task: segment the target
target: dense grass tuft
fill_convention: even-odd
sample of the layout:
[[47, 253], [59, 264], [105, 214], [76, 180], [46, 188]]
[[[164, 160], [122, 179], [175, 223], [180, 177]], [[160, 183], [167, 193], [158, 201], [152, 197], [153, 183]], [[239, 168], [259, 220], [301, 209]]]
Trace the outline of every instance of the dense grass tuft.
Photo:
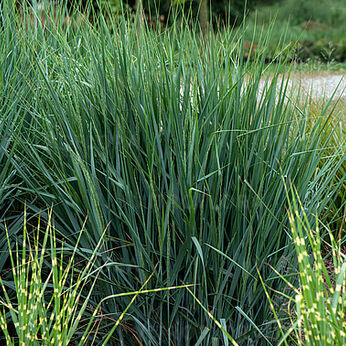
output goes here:
[[[287, 92], [285, 78], [278, 78], [285, 64], [279, 55], [274, 74], [261, 93], [259, 85], [265, 69], [264, 54], [258, 51], [252, 66], [241, 58], [243, 41], [237, 41], [232, 33], [203, 40], [182, 24], [163, 33], [141, 29], [123, 18], [100, 20], [92, 25], [77, 14], [69, 21], [63, 21], [64, 13], [53, 13], [53, 8], [46, 11], [53, 20], [31, 22], [32, 12], [15, 13], [4, 0], [1, 10], [2, 25], [0, 35], [1, 136], [0, 216], [11, 221], [10, 239], [20, 237], [21, 210], [26, 202], [29, 220], [39, 213], [43, 219], [49, 220], [48, 209], [53, 205], [53, 216], [57, 237], [72, 245], [79, 239], [77, 254], [92, 254], [106, 229], [102, 255], [96, 257], [95, 265], [101, 268], [90, 303], [95, 307], [105, 297], [113, 296], [100, 306], [97, 342], [105, 337], [124, 310], [128, 309], [110, 341], [123, 345], [140, 341], [146, 345], [199, 343], [208, 345], [224, 341], [225, 333], [214, 324], [205, 308], [239, 344], [262, 344], [264, 338], [277, 338], [270, 310], [258, 273], [269, 287], [280, 289], [283, 281], [275, 278], [268, 264], [275, 268], [282, 257], [294, 258], [294, 247], [286, 210], [288, 202], [283, 181], [293, 183], [307, 215], [322, 212], [343, 184], [344, 177], [336, 182], [333, 178], [345, 159], [342, 145], [337, 144], [326, 162], [323, 157], [333, 133], [323, 137], [330, 115], [326, 107], [311, 125], [308, 105], [299, 107]], [[123, 292], [137, 291], [152, 273], [147, 289], [193, 284], [190, 290], [163, 291], [146, 295], [130, 306], [131, 297], [117, 295]], [[0, 266], [9, 266], [8, 253], [1, 251]], [[83, 234], [79, 231], [87, 217]], [[270, 38], [264, 37], [263, 47]]]

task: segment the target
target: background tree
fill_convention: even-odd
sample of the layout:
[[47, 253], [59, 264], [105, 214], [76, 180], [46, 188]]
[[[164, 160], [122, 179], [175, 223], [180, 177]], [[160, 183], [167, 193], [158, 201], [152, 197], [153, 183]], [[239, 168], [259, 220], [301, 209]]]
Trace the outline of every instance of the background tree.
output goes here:
[[209, 0], [200, 0], [199, 9], [199, 20], [201, 29], [204, 37], [206, 37], [207, 34], [209, 30], [209, 3], [208, 5]]

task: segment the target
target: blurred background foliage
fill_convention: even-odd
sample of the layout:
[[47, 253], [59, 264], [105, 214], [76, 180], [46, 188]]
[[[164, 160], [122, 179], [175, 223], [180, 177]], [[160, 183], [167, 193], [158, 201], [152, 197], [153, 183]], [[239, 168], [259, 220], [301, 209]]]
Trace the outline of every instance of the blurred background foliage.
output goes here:
[[[245, 7], [248, 11], [255, 8], [256, 5], [263, 4], [270, 4], [275, 2], [275, 0], [231, 0], [215, 0], [211, 1], [207, 0], [100, 0], [82, 0], [83, 5], [86, 6], [90, 1], [96, 7], [107, 5], [116, 12], [121, 10], [122, 6], [126, 10], [130, 10], [135, 11], [138, 7], [140, 3], [142, 3], [146, 16], [152, 20], [159, 18], [166, 24], [171, 24], [173, 19], [170, 15], [172, 12], [178, 10], [182, 14], [188, 15], [189, 19], [193, 20], [198, 18], [200, 6], [204, 4], [207, 4], [211, 17], [210, 19], [215, 26], [221, 23], [226, 23], [233, 24], [237, 22], [239, 23], [239, 18], [243, 18]], [[74, 0], [67, 0], [70, 5], [76, 2]], [[60, 0], [60, 2], [64, 2], [66, 0]]]
[[[81, 0], [83, 7], [90, 3], [97, 7], [107, 4], [115, 11], [120, 11], [123, 5], [123, 8], [135, 10], [141, 2], [145, 11], [148, 16], [156, 18], [158, 14], [162, 16], [167, 20], [171, 11], [178, 7], [184, 8], [185, 13], [191, 14], [193, 18], [197, 19], [199, 9], [202, 3], [206, 3], [208, 5], [213, 23], [216, 24], [221, 22], [233, 24], [242, 17], [246, 7], [247, 13], [256, 10], [259, 19], [265, 21], [276, 16], [279, 21], [285, 21], [289, 19], [294, 26], [310, 20], [332, 26], [339, 26], [344, 22], [346, 11], [345, 1], [341, 0], [307, 0], [305, 1], [297, 0], [201, 0]], [[72, 5], [80, 1], [72, 0], [57, 0], [58, 3], [62, 3], [67, 2]]]
[[[343, 63], [346, 59], [346, 8], [344, 0], [308, 0], [304, 1], [298, 0], [215, 0], [211, 1], [207, 0], [82, 0], [82, 6], [86, 7], [91, 2], [97, 13], [100, 9], [113, 19], [123, 11], [134, 17], [137, 9], [142, 5], [145, 19], [150, 26], [159, 30], [171, 25], [177, 16], [186, 20], [183, 24], [200, 25], [202, 32], [207, 32], [207, 28], [211, 23], [214, 31], [221, 31], [226, 27], [233, 27], [241, 24], [245, 12], [247, 17], [247, 27], [245, 39], [258, 44], [262, 34], [271, 30], [271, 41], [267, 50], [267, 59], [272, 60], [283, 40], [285, 44], [296, 43], [296, 48], [291, 58], [299, 62], [307, 62], [316, 61], [324, 63]], [[79, 0], [67, 0], [70, 7]], [[66, 2], [66, 0], [57, 0], [62, 4]]]

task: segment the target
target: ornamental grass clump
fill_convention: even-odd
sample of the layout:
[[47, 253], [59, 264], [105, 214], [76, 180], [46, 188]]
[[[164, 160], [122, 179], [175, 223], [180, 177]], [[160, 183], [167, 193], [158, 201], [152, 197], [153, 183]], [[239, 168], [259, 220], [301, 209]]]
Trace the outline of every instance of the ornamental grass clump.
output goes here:
[[57, 242], [55, 230], [50, 218], [42, 231], [40, 219], [37, 226], [31, 234], [28, 230], [29, 223], [24, 219], [23, 235], [20, 243], [17, 241], [13, 252], [11, 242], [7, 232], [8, 247], [11, 267], [12, 280], [4, 280], [0, 277], [1, 292], [0, 307], [0, 328], [4, 334], [7, 345], [19, 344], [24, 345], [67, 345], [75, 340], [80, 331], [81, 324], [86, 323], [81, 320], [89, 306], [89, 301], [95, 282], [91, 274], [102, 242], [98, 245], [82, 267], [76, 261], [79, 240], [73, 249]]
[[[329, 230], [330, 243], [322, 242], [320, 235], [319, 223], [316, 218], [316, 226], [314, 230], [310, 227], [308, 219], [306, 214], [296, 197], [293, 197], [290, 209], [290, 223], [298, 259], [301, 286], [297, 291], [295, 300], [297, 315], [297, 326], [294, 331], [295, 331], [299, 344], [310, 345], [336, 345], [341, 346], [346, 344], [346, 334], [345, 330], [346, 318], [346, 258], [345, 254], [341, 252], [341, 240], [337, 243]], [[322, 247], [330, 247], [332, 254], [332, 258], [334, 266], [333, 273], [327, 270], [326, 263], [322, 255]]]
[[284, 344], [289, 345], [293, 344], [304, 345], [333, 345], [340, 346], [345, 345], [346, 341], [345, 325], [346, 321], [346, 256], [342, 249], [342, 241], [336, 241], [331, 231], [326, 229], [330, 242], [321, 237], [320, 225], [324, 227], [316, 217], [314, 229], [310, 226], [310, 222], [295, 191], [290, 198], [289, 211], [290, 224], [296, 250], [298, 266], [299, 286], [293, 286], [288, 280], [290, 273], [285, 276], [274, 270], [287, 284], [293, 292], [293, 296], [289, 297], [285, 291], [280, 294], [288, 301], [288, 313], [291, 325], [286, 333], [278, 316], [272, 300], [268, 294], [268, 299], [282, 335], [278, 345]]
[[[56, 235], [72, 246], [79, 239], [78, 248], [91, 255], [105, 232], [102, 253], [95, 258], [95, 267], [107, 269], [101, 271], [89, 301], [95, 307], [102, 301], [99, 314], [108, 317], [100, 320], [97, 342], [110, 332], [124, 311], [122, 322], [108, 341], [122, 346], [133, 343], [161, 345], [223, 342], [225, 334], [215, 321], [238, 343], [262, 344], [270, 307], [259, 279], [258, 270], [268, 285], [280, 290], [281, 280], [272, 277], [268, 264], [276, 267], [282, 255], [291, 260], [295, 252], [286, 209], [288, 202], [283, 181], [292, 181], [308, 215], [322, 211], [339, 192], [345, 179], [333, 180], [345, 158], [341, 144], [324, 160], [331, 136], [324, 136], [330, 114], [325, 109], [311, 126], [307, 108], [300, 107], [287, 92], [287, 76], [281, 74], [285, 64], [284, 57], [278, 54], [272, 78], [265, 80], [265, 55], [260, 47], [250, 61], [243, 61], [243, 39], [229, 31], [203, 39], [183, 19], [164, 31], [149, 30], [144, 23], [139, 33], [135, 24], [124, 17], [95, 17], [95, 22], [77, 26], [69, 22], [31, 26], [9, 7], [2, 5], [1, 10], [2, 26], [0, 32], [1, 79], [9, 81], [1, 94], [2, 125], [16, 118], [21, 126], [12, 126], [7, 133], [9, 145], [1, 147], [2, 159], [13, 173], [8, 196], [0, 206], [2, 215], [15, 215], [8, 234], [15, 239], [19, 234], [20, 217], [15, 212], [22, 211], [25, 201], [29, 215], [35, 215], [42, 210], [41, 217], [47, 221], [50, 216], [44, 211], [53, 206]], [[137, 292], [151, 273], [155, 273], [145, 288], [152, 291], [129, 306], [132, 299], [122, 293]], [[175, 287], [192, 283], [191, 293], [184, 289], [155, 292], [158, 287]], [[0, 264], [9, 261], [8, 253], [1, 252]], [[265, 48], [271, 36], [263, 36], [260, 46]], [[79, 234], [86, 218], [84, 233]]]

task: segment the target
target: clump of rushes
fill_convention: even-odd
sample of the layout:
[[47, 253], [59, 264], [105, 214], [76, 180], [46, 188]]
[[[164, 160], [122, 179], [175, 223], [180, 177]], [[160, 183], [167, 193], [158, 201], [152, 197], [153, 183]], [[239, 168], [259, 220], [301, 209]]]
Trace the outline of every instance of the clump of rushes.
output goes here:
[[[304, 345], [332, 345], [341, 346], [346, 344], [346, 335], [345, 331], [346, 315], [346, 257], [341, 248], [341, 241], [336, 242], [332, 232], [327, 229], [330, 240], [329, 244], [320, 237], [319, 224], [317, 216], [315, 230], [311, 228], [309, 221], [297, 194], [293, 192], [289, 209], [289, 218], [299, 266], [299, 287], [295, 288], [283, 275], [275, 271], [295, 292], [295, 298], [286, 297], [291, 301], [291, 327], [285, 334], [282, 325], [276, 313], [271, 299], [265, 289], [274, 314], [277, 320], [282, 337], [278, 345], [284, 344], [289, 345], [293, 344]], [[323, 258], [323, 247], [328, 247], [332, 256], [333, 265], [328, 265], [329, 259]]]
[[[101, 242], [97, 246], [86, 264], [80, 271], [75, 259], [79, 242], [77, 241], [74, 248], [63, 248], [63, 242], [60, 249], [57, 253], [57, 242], [54, 227], [49, 219], [44, 231], [41, 230], [39, 221], [34, 237], [30, 239], [25, 220], [23, 232], [23, 240], [21, 246], [17, 241], [15, 253], [11, 250], [10, 239], [7, 232], [8, 243], [12, 269], [13, 281], [5, 281], [0, 278], [1, 289], [0, 310], [0, 327], [5, 337], [8, 346], [18, 344], [23, 345], [68, 345], [75, 338], [83, 316], [88, 305], [90, 296], [95, 283], [95, 278], [90, 282], [90, 277]], [[8, 291], [15, 289], [15, 297]], [[89, 292], [85, 295], [85, 287], [89, 287]], [[70, 258], [65, 264], [66, 257]]]

